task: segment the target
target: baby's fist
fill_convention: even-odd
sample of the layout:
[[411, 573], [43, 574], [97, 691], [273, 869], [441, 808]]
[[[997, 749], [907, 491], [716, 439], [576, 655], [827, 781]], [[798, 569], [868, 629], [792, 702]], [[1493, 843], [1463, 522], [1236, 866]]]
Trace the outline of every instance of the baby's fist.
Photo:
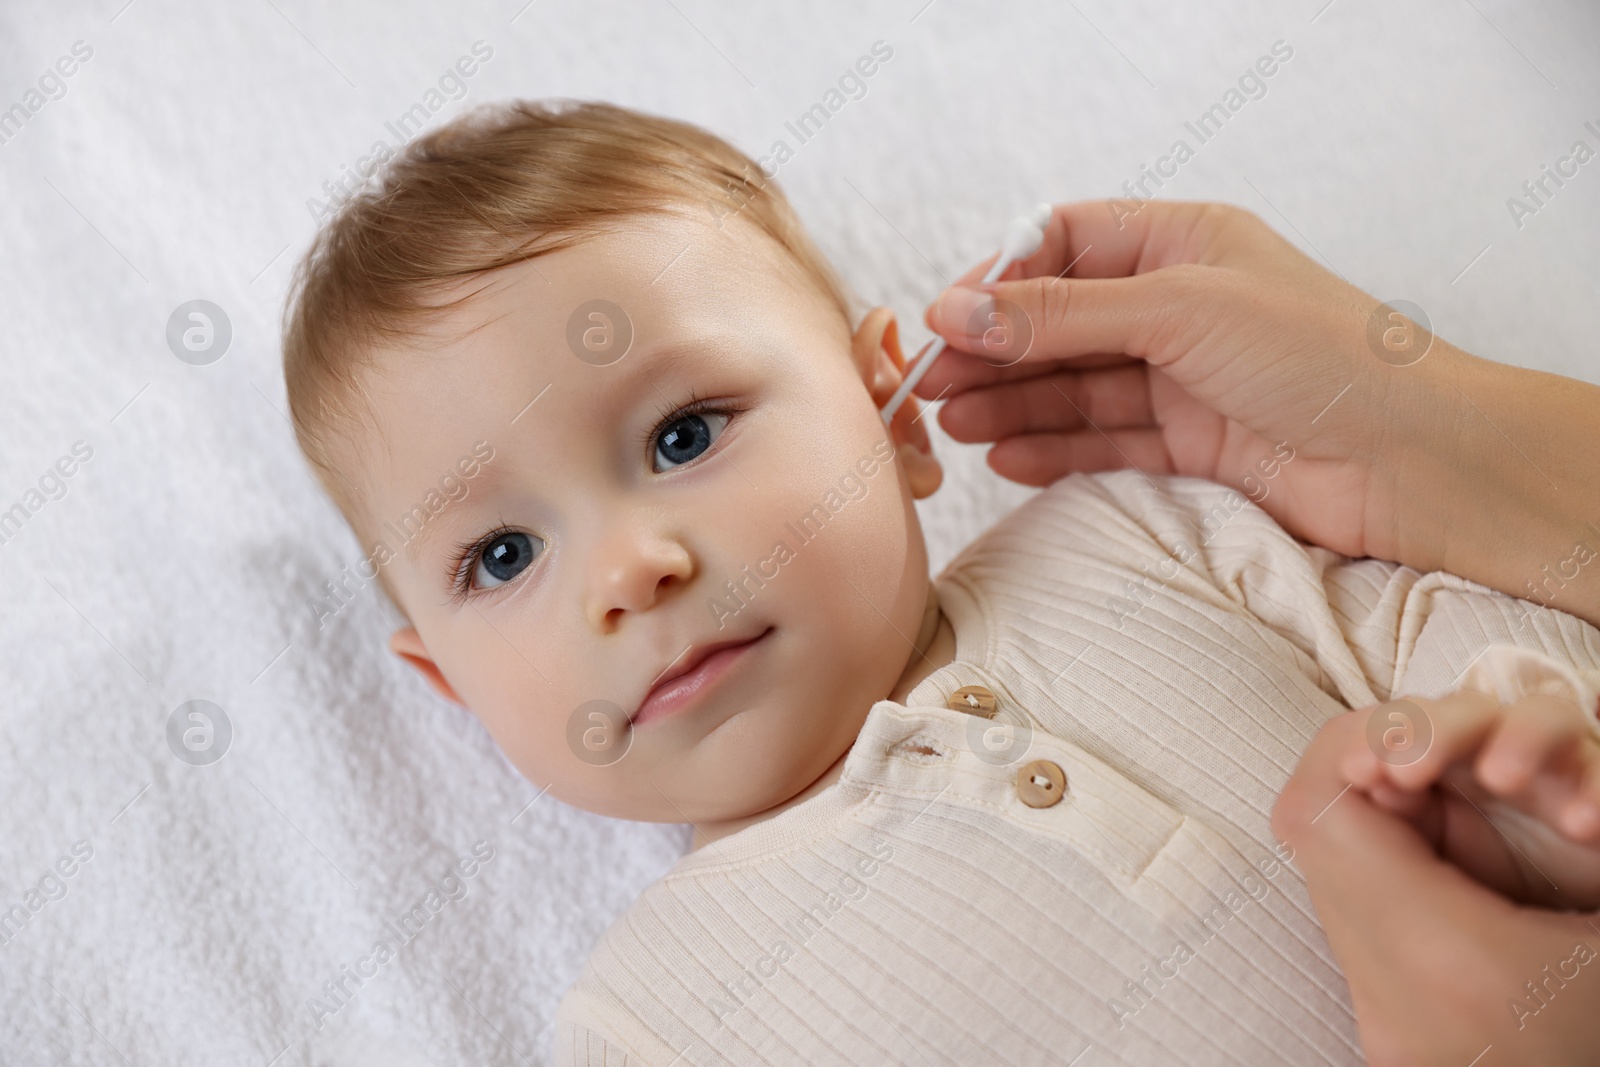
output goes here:
[[1462, 675], [1462, 689], [1440, 699], [1404, 698], [1352, 712], [1361, 728], [1345, 730], [1337, 759], [1338, 773], [1349, 785], [1364, 790], [1374, 803], [1411, 822], [1442, 855], [1484, 883], [1521, 902], [1553, 907], [1600, 906], [1600, 704], [1591, 672], [1579, 672], [1538, 652], [1511, 646], [1493, 646]]
[[1593, 712], [1569, 697], [1535, 692], [1506, 703], [1475, 689], [1463, 689], [1441, 699], [1404, 698], [1354, 713], [1368, 716], [1360, 743], [1346, 749], [1340, 768], [1347, 781], [1368, 792], [1377, 803], [1409, 818], [1418, 813], [1431, 786], [1456, 793], [1471, 803], [1485, 795], [1500, 799], [1558, 829], [1571, 840], [1585, 843], [1600, 840], [1600, 742], [1590, 721]]

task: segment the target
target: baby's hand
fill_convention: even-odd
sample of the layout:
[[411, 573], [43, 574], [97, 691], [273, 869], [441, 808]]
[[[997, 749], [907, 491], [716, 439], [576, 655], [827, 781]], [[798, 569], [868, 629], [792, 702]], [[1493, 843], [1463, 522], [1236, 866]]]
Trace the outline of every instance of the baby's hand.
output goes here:
[[1343, 728], [1337, 767], [1344, 782], [1367, 793], [1374, 803], [1411, 822], [1441, 855], [1483, 883], [1519, 902], [1559, 908], [1600, 907], [1600, 747], [1591, 718], [1595, 713], [1564, 694], [1532, 693], [1506, 704], [1477, 690], [1462, 690], [1440, 699], [1404, 698], [1349, 713], [1364, 718], [1361, 729]]

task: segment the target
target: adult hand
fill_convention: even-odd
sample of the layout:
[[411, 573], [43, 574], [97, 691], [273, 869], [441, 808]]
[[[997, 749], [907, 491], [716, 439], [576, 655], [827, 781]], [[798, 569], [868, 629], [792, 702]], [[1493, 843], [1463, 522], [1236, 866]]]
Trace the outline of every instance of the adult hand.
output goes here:
[[993, 259], [976, 266], [930, 306], [925, 321], [951, 344], [914, 390], [926, 400], [946, 398], [938, 422], [958, 442], [994, 441], [987, 460], [996, 472], [1025, 484], [1045, 485], [1069, 473], [1128, 467], [1204, 477], [1239, 487], [1296, 536], [1351, 556], [1376, 556], [1428, 570], [1446, 569], [1600, 623], [1600, 566], [1585, 567], [1600, 549], [1600, 461], [1591, 443], [1600, 436], [1600, 387], [1478, 359], [1443, 341], [1317, 265], [1248, 211], [1219, 203], [1147, 202], [1132, 215], [1120, 201], [1057, 205], [1039, 252], [1013, 265], [986, 293], [973, 288]]
[[1506, 1067], [1534, 1063], [1555, 1067], [1593, 1063], [1600, 1039], [1600, 916], [1517, 906], [1438, 857], [1414, 824], [1380, 807], [1341, 774], [1342, 756], [1364, 733], [1365, 715], [1355, 710], [1329, 722], [1314, 740], [1276, 803], [1271, 827], [1303, 874], [1328, 941], [1350, 987], [1363, 1047], [1371, 1066]]

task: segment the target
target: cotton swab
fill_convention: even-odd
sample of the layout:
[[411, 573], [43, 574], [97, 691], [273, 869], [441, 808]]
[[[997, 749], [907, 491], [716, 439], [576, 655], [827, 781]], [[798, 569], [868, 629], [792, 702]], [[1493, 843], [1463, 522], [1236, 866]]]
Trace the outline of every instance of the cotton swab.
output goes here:
[[[1008, 227], [999, 257], [982, 279], [982, 285], [994, 282], [1015, 261], [1033, 254], [1041, 247], [1044, 239], [1044, 229], [1053, 214], [1049, 203], [1039, 203], [1027, 214], [1016, 217]], [[892, 422], [894, 414], [945, 348], [947, 343], [943, 337], [938, 337], [915, 362], [903, 381], [884, 407], [882, 417], [886, 426]]]

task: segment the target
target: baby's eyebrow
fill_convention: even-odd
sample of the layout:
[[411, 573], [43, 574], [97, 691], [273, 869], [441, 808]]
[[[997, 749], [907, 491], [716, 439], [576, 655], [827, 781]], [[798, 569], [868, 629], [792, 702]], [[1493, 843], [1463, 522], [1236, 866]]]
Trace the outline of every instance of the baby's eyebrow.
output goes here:
[[[425, 558], [427, 551], [438, 538], [440, 531], [447, 529], [451, 525], [445, 518], [457, 502], [447, 502], [446, 506], [440, 514], [433, 516], [423, 523], [417, 533], [404, 543], [403, 553], [411, 562], [416, 563]], [[480, 467], [480, 474], [466, 483], [470, 486], [469, 495], [474, 492], [482, 492], [493, 485], [490, 468]], [[395, 529], [391, 522], [388, 529]]]

